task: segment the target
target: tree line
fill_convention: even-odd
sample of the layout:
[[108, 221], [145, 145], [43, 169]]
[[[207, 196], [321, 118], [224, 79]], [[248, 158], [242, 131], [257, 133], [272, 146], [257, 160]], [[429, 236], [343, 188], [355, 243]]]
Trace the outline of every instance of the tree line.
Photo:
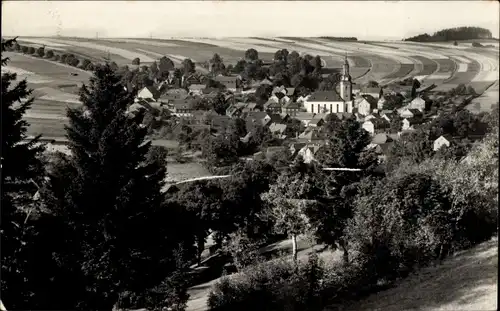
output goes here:
[[434, 42], [449, 41], [460, 40], [483, 39], [491, 39], [492, 35], [491, 31], [487, 29], [479, 27], [469, 27], [459, 27], [451, 28], [440, 30], [430, 35], [426, 33], [417, 35], [416, 36], [404, 39], [404, 41], [425, 42]]

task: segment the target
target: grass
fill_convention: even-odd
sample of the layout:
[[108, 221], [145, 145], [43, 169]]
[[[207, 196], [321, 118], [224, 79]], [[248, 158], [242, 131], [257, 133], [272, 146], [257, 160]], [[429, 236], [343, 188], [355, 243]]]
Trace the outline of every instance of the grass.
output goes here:
[[[473, 310], [497, 310], [498, 256], [497, 237], [468, 250], [460, 253], [445, 260], [441, 265], [425, 268], [413, 275], [403, 280], [393, 288], [370, 296], [362, 301], [356, 302], [348, 306], [343, 306], [343, 311], [379, 310], [390, 311], [412, 310], [416, 311]], [[324, 311], [339, 310], [331, 308]]]

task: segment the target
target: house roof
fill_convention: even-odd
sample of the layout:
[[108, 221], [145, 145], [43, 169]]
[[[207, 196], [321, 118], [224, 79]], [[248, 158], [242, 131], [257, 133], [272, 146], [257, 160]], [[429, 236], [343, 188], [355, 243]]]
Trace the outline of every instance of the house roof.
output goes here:
[[271, 122], [273, 122], [280, 123], [282, 120], [282, 118], [280, 114], [270, 114]]
[[218, 115], [212, 117], [212, 121], [211, 122], [212, 126], [222, 128], [226, 127], [229, 123], [231, 119], [229, 118], [231, 117]]
[[265, 119], [268, 115], [268, 113], [267, 112], [257, 111], [255, 112], [248, 112], [247, 114], [247, 118], [252, 118], [257, 120], [261, 120]]
[[309, 122], [309, 125], [317, 125], [322, 121], [324, 120], [321, 118], [315, 118], [313, 119]]
[[174, 100], [172, 103], [173, 106], [177, 109], [193, 109], [193, 101], [191, 100]]
[[271, 108], [281, 108], [281, 104], [272, 100], [268, 100], [264, 105], [264, 108], [268, 109]]
[[354, 116], [352, 113], [342, 112], [344, 113], [336, 113], [335, 116], [341, 120], [351, 118]]
[[191, 84], [188, 88], [191, 90], [201, 90], [205, 89], [206, 86], [203, 84]]
[[420, 115], [422, 114], [418, 109], [412, 108], [410, 108], [406, 110], [410, 111], [413, 115]]
[[238, 77], [236, 76], [229, 76], [217, 75], [214, 80], [222, 83], [223, 82], [227, 82], [236, 83], [236, 82], [238, 79]]
[[307, 101], [310, 102], [335, 102], [344, 101], [336, 91], [316, 91], [311, 95]]
[[141, 91], [145, 89], [146, 89], [154, 96], [152, 97], [156, 99], [160, 97], [160, 93], [155, 87], [151, 86], [147, 86], [142, 89], [141, 90]]
[[381, 88], [379, 87], [363, 87], [360, 89], [361, 93], [378, 94], [379, 94]]
[[291, 101], [287, 103], [284, 106], [284, 108], [289, 109], [300, 109], [301, 105], [300, 104], [296, 102]]
[[410, 125], [416, 124], [420, 124], [424, 121], [420, 118], [406, 118], [402, 121], [406, 120], [408, 121]]
[[295, 88], [286, 88], [286, 93], [287, 91], [286, 95], [288, 96], [292, 96], [295, 92]]
[[272, 132], [279, 132], [281, 135], [286, 129], [286, 124], [274, 123], [274, 122], [269, 126], [269, 130]]
[[365, 100], [370, 104], [371, 108], [376, 108], [378, 103], [377, 99], [373, 97], [374, 96], [367, 94], [363, 94], [365, 95], [361, 95], [361, 99], [362, 98]]
[[390, 137], [385, 133], [381, 133], [377, 134], [373, 137], [372, 142], [374, 144], [381, 145], [379, 144], [384, 144], [388, 142], [392, 142], [393, 141], [391, 137]]

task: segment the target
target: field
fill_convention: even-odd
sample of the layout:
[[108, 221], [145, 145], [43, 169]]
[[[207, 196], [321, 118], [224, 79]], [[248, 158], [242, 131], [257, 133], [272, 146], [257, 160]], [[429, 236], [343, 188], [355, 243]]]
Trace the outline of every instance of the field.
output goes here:
[[[166, 39], [122, 38], [117, 39], [47, 38], [19, 37], [19, 42], [36, 47], [44, 45], [48, 48], [59, 50], [96, 61], [102, 61], [108, 56], [119, 65], [129, 65], [136, 56], [145, 64], [166, 56], [172, 59], [178, 67], [186, 57], [198, 64], [197, 71], [208, 72], [200, 64], [210, 59], [217, 52], [226, 64], [234, 64], [243, 57], [246, 49], [255, 48], [259, 53], [259, 57], [266, 62], [271, 62], [275, 53], [279, 48], [320, 57], [325, 68], [340, 68], [346, 55], [351, 68], [351, 74], [355, 83], [359, 85], [374, 80], [384, 84], [410, 77], [416, 78], [427, 84], [435, 84], [438, 90], [449, 90], [461, 83], [472, 86], [479, 93], [487, 92], [479, 99], [491, 102], [498, 89], [492, 86], [498, 79], [498, 51], [487, 48], [472, 48], [469, 42], [459, 42], [458, 47], [447, 43], [383, 42], [357, 42], [337, 41], [320, 38], [274, 38]], [[60, 121], [54, 124], [54, 120], [64, 120], [66, 106], [78, 104], [77, 90], [81, 83], [88, 81], [90, 73], [66, 65], [30, 56], [13, 53], [6, 53], [12, 59], [8, 66], [2, 69], [18, 73], [18, 77], [27, 79], [38, 100], [30, 114], [30, 120], [34, 122], [29, 130], [30, 134], [63, 135], [63, 127]], [[492, 106], [487, 104], [482, 109]], [[70, 75], [73, 71], [77, 76]]]

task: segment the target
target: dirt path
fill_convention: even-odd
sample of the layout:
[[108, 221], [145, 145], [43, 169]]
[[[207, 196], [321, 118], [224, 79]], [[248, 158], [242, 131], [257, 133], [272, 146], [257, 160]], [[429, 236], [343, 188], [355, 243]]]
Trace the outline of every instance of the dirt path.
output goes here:
[[364, 300], [345, 306], [341, 309], [327, 309], [324, 311], [362, 311], [366, 310], [377, 311], [400, 311], [404, 310], [429, 311], [459, 310], [463, 311], [490, 310], [497, 310], [498, 257], [497, 237], [470, 250], [465, 251], [446, 260], [440, 266], [425, 268], [419, 273], [404, 280], [396, 287], [373, 295]]

